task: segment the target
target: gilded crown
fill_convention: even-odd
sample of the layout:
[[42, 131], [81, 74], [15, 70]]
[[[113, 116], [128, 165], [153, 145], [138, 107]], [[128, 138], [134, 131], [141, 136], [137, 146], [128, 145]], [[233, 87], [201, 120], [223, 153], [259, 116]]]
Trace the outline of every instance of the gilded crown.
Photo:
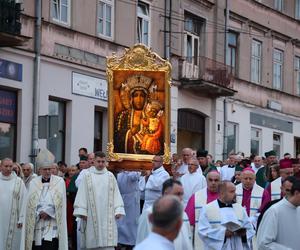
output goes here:
[[136, 90], [142, 90], [148, 92], [150, 87], [153, 80], [150, 78], [143, 75], [133, 75], [126, 79], [126, 80], [123, 85], [122, 83], [122, 88], [125, 88], [129, 90], [130, 92], [131, 93]]

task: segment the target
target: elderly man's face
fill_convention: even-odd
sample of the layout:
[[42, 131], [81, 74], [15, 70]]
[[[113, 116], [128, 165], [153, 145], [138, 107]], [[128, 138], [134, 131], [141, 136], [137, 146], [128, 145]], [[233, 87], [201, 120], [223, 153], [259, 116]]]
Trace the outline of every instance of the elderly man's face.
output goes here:
[[32, 172], [32, 168], [27, 164], [24, 164], [22, 167], [23, 172], [24, 176], [25, 178], [26, 176], [26, 178], [30, 176]]
[[218, 186], [220, 182], [220, 174], [219, 174], [216, 172], [209, 172], [207, 175], [206, 179], [207, 181], [207, 189], [211, 192], [217, 192]]
[[51, 176], [51, 171], [52, 167], [50, 166], [48, 167], [44, 167], [40, 168], [40, 173], [42, 177], [42, 178], [47, 179], [49, 179]]
[[241, 179], [241, 183], [242, 181], [243, 187], [247, 190], [252, 189], [255, 183], [256, 178], [255, 173], [253, 173], [249, 171], [244, 171], [246, 172], [242, 172]]

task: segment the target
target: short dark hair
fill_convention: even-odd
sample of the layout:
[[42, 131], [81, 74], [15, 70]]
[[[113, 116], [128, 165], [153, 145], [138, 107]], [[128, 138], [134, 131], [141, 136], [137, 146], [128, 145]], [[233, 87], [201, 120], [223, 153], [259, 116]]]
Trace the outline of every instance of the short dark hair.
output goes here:
[[300, 192], [300, 180], [296, 179], [295, 179], [292, 185], [291, 191], [291, 195], [294, 195], [295, 194], [295, 190], [296, 191]]
[[291, 182], [293, 184], [295, 182], [296, 178], [295, 176], [288, 176], [287, 178], [283, 179], [282, 180], [282, 184], [286, 182], [287, 181]]
[[87, 152], [87, 148], [83, 147], [82, 146], [79, 150], [79, 151], [83, 150], [87, 155], [88, 150]]
[[170, 179], [168, 179], [163, 183], [162, 190], [162, 194], [164, 194], [166, 190], [166, 189], [170, 188], [174, 188], [172, 187], [176, 184], [182, 186], [182, 183], [180, 181], [172, 179], [171, 177]]
[[97, 151], [96, 153], [95, 151], [95, 159], [96, 157], [105, 158], [106, 156], [106, 154], [105, 153], [101, 151]]
[[177, 197], [176, 197], [172, 195], [167, 195], [161, 197], [155, 201], [153, 205], [152, 216], [152, 222], [153, 226], [169, 231], [173, 231], [174, 230], [174, 226], [182, 216], [183, 209], [181, 204]]

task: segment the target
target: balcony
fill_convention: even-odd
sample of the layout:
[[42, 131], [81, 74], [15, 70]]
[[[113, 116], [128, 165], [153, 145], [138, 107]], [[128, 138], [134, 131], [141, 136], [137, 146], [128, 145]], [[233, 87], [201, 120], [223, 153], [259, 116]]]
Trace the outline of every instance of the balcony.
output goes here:
[[224, 64], [208, 58], [204, 57], [199, 57], [199, 65], [195, 65], [186, 61], [182, 61], [180, 65], [181, 69], [181, 75], [180, 79], [181, 83], [181, 87], [184, 89], [188, 89], [199, 95], [204, 96], [209, 96], [214, 98], [224, 96], [233, 96], [236, 92], [233, 88], [233, 68]]
[[21, 10], [21, 5], [20, 3], [16, 3], [16, 1], [10, 0], [0, 0], [0, 47], [8, 47], [19, 46], [23, 44], [26, 40], [25, 37], [21, 36], [21, 24], [20, 20]]

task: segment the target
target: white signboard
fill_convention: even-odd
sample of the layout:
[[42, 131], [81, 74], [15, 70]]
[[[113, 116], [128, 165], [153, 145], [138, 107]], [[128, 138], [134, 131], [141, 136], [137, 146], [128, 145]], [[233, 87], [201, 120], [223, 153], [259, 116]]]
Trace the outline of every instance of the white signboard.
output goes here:
[[72, 93], [98, 99], [107, 101], [108, 97], [107, 81], [106, 80], [90, 76], [81, 74], [74, 72], [72, 72]]

